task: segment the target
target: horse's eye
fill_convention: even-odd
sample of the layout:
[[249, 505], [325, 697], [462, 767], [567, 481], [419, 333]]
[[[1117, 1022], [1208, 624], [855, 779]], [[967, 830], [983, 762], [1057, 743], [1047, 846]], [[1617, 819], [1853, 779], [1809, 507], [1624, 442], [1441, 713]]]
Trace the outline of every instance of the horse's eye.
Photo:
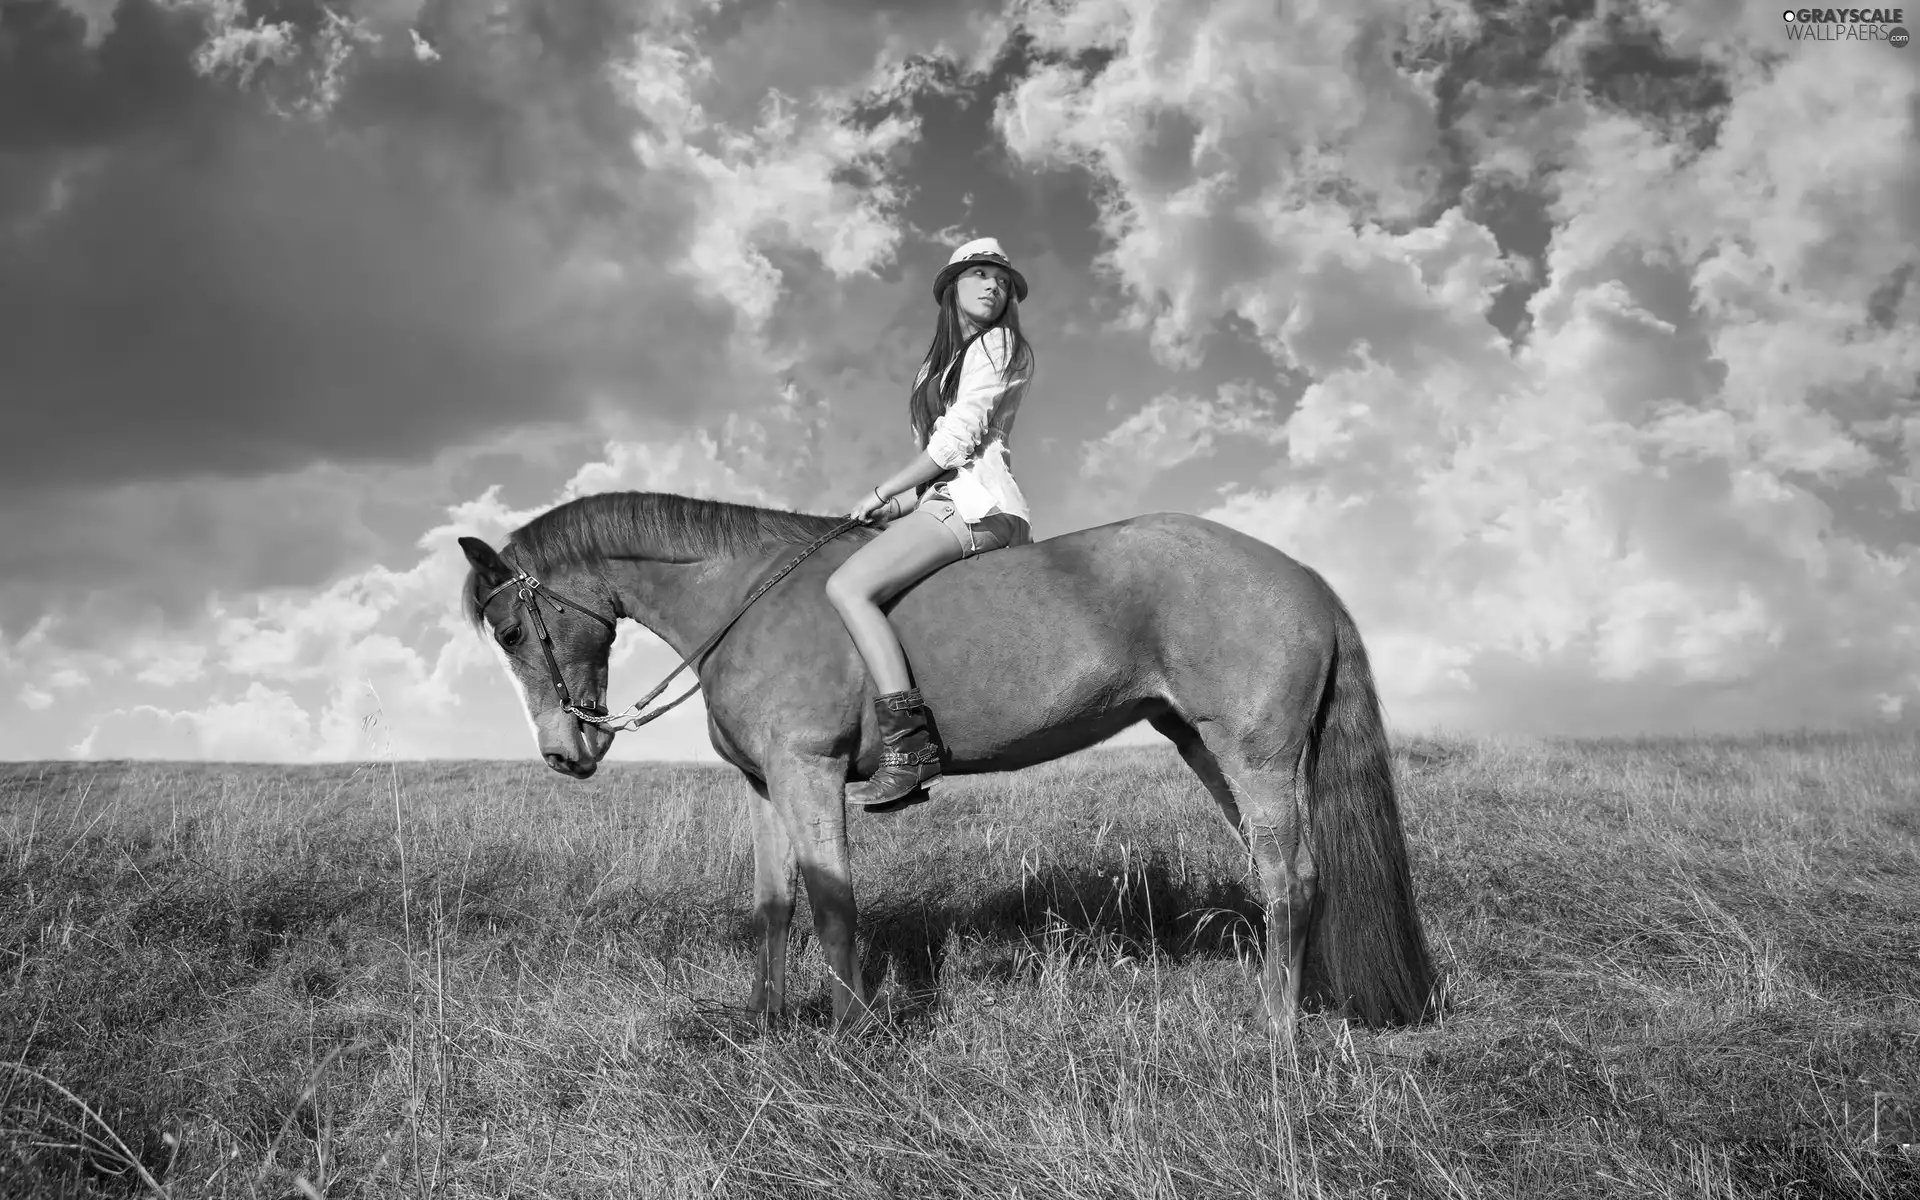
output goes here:
[[520, 626], [514, 625], [500, 631], [498, 635], [498, 640], [502, 646], [510, 649], [518, 645], [523, 639], [523, 632]]

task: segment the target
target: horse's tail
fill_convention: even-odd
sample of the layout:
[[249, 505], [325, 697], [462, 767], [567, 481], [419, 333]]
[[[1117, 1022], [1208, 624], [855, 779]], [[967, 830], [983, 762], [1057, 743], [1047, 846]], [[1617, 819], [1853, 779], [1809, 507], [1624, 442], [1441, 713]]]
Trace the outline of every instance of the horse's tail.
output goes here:
[[1328, 587], [1335, 614], [1334, 650], [1328, 679], [1315, 718], [1307, 758], [1308, 809], [1319, 894], [1309, 935], [1303, 993], [1327, 1007], [1352, 1013], [1371, 1026], [1418, 1023], [1435, 1000], [1432, 962], [1416, 906], [1384, 722], [1364, 645], [1349, 612]]

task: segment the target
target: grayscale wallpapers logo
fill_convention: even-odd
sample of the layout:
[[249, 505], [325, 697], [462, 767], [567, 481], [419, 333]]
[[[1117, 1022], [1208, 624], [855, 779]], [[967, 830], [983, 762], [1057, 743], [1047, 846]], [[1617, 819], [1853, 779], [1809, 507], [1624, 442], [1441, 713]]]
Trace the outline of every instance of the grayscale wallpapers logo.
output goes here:
[[1783, 10], [1789, 41], [1884, 41], [1897, 48], [1905, 48], [1910, 40], [1910, 33], [1904, 26], [1904, 9], [1855, 9], [1804, 8]]

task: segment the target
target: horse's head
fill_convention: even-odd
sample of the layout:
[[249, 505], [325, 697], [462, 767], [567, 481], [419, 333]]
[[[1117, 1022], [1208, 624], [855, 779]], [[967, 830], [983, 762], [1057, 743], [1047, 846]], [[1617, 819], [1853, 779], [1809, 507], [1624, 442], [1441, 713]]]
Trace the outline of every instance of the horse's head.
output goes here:
[[522, 695], [540, 754], [552, 768], [579, 779], [591, 776], [611, 746], [614, 734], [578, 719], [577, 712], [604, 716], [609, 654], [614, 639], [615, 601], [603, 579], [581, 567], [557, 567], [537, 577], [509, 563], [483, 540], [464, 536], [458, 540], [472, 568], [466, 584], [466, 610], [478, 630], [493, 644]]

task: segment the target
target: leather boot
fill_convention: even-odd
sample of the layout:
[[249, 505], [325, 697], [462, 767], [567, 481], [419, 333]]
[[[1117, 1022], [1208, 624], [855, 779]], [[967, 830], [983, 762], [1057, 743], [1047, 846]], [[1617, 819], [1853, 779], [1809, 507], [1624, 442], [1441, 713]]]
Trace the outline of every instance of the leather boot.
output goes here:
[[886, 812], [930, 799], [923, 786], [941, 774], [942, 747], [932, 732], [921, 693], [917, 688], [877, 696], [875, 703], [882, 746], [878, 768], [868, 780], [848, 788], [848, 799], [874, 812]]

